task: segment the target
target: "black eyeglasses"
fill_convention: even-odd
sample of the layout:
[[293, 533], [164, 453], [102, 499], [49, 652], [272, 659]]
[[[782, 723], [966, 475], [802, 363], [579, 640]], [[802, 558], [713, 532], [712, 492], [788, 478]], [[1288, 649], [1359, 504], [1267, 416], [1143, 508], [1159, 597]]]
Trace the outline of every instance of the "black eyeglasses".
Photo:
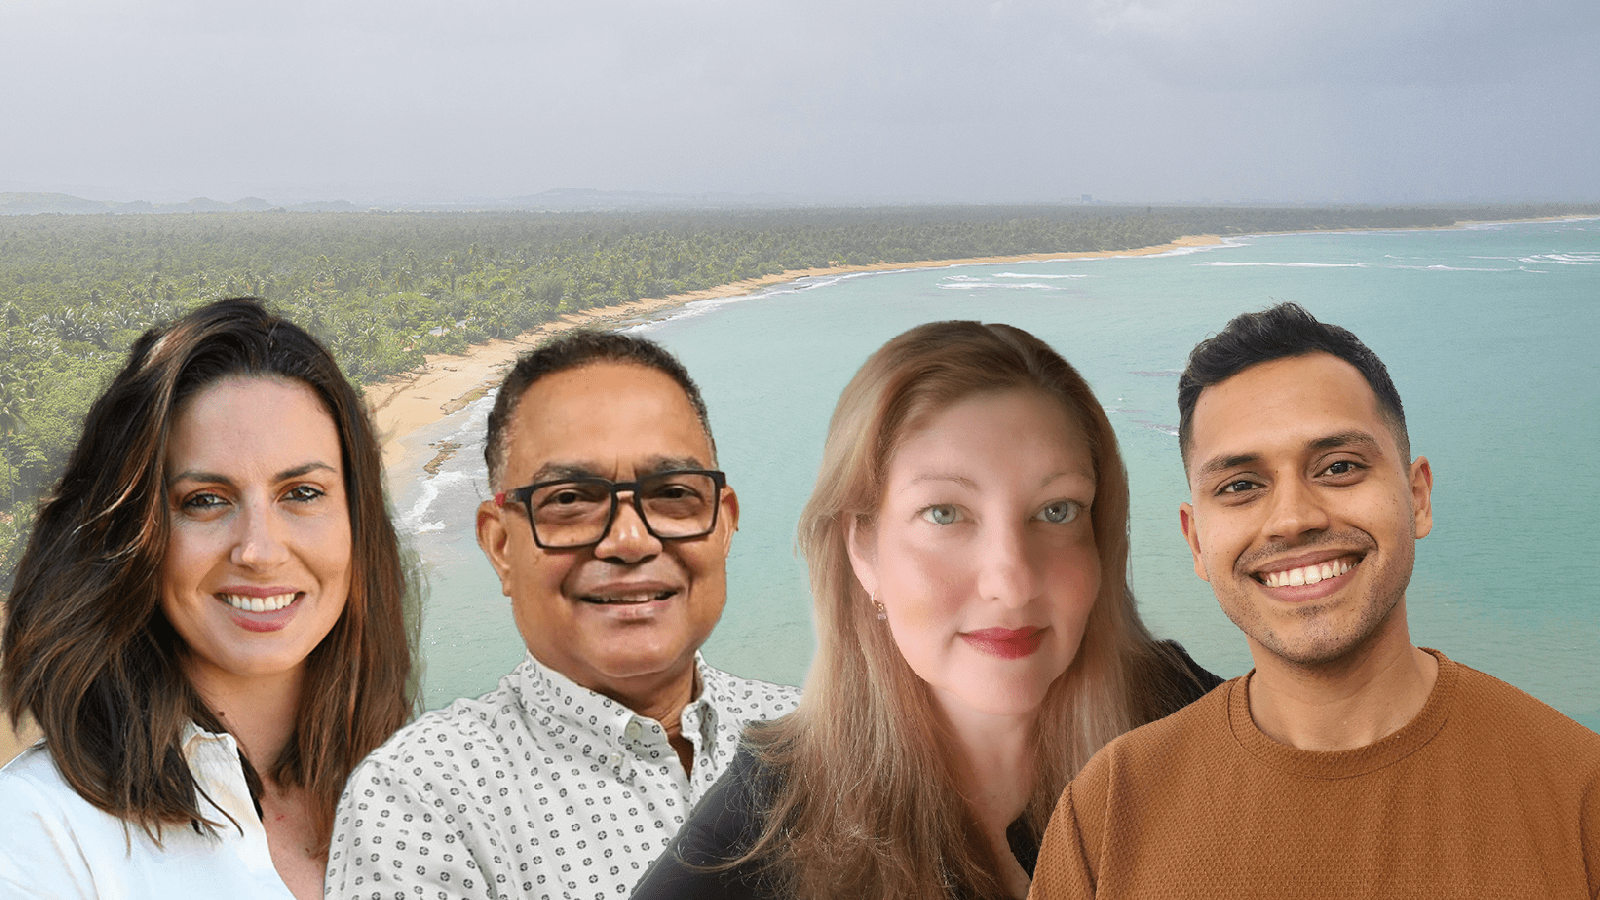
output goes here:
[[651, 535], [662, 540], [688, 539], [708, 535], [716, 526], [721, 491], [725, 486], [725, 473], [715, 470], [680, 470], [655, 473], [631, 482], [616, 483], [602, 478], [584, 478], [542, 482], [497, 493], [494, 502], [503, 508], [508, 498], [522, 503], [526, 508], [536, 545], [543, 549], [574, 549], [601, 543], [615, 520], [619, 493], [632, 492], [632, 504]]

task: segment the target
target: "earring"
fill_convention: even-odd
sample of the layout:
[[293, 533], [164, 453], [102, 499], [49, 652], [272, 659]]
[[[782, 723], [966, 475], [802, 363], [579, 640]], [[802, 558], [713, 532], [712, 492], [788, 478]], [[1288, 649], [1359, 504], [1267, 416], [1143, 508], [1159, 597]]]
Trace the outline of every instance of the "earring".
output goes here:
[[885, 608], [876, 598], [874, 593], [872, 597], [872, 602], [876, 608], [876, 618], [879, 620], [886, 620], [887, 616]]

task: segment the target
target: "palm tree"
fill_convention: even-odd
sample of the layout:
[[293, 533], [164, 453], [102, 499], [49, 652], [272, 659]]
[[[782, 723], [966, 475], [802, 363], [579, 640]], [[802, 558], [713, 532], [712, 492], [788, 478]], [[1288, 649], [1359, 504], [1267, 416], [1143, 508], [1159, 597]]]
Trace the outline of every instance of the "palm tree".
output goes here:
[[[12, 435], [22, 423], [23, 396], [12, 381], [0, 381], [0, 457], [10, 466], [9, 453]], [[8, 508], [13, 501], [15, 478], [6, 479], [7, 497], [6, 504]]]

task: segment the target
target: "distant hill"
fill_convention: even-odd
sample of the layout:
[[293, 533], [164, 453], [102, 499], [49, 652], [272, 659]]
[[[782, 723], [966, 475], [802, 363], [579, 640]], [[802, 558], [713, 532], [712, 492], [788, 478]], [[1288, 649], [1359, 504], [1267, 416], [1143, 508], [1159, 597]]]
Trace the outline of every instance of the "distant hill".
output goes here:
[[127, 202], [92, 200], [61, 193], [30, 192], [0, 192], [0, 215], [63, 214], [146, 214], [249, 211], [256, 212], [278, 209], [301, 212], [342, 211], [360, 211], [359, 207], [345, 200], [323, 201], [285, 206], [277, 206], [260, 197], [246, 197], [233, 202], [223, 202], [204, 197], [198, 197], [182, 203], [153, 203], [142, 200]]
[[602, 190], [589, 188], [557, 188], [536, 194], [505, 198], [478, 198], [448, 202], [385, 201], [361, 206], [346, 200], [317, 201], [295, 204], [275, 204], [258, 197], [247, 197], [231, 203], [200, 197], [181, 203], [154, 203], [142, 200], [127, 202], [92, 200], [61, 193], [0, 192], [0, 215], [61, 214], [142, 214], [284, 210], [296, 212], [353, 212], [374, 210], [471, 212], [476, 211], [599, 212], [805, 208], [821, 201], [789, 194], [707, 192], [692, 194]]
[[726, 192], [708, 192], [684, 194], [637, 191], [612, 191], [589, 188], [556, 188], [536, 194], [489, 202], [488, 207], [548, 211], [637, 211], [683, 209], [710, 209], [795, 208], [815, 205], [816, 200], [785, 194], [738, 194]]

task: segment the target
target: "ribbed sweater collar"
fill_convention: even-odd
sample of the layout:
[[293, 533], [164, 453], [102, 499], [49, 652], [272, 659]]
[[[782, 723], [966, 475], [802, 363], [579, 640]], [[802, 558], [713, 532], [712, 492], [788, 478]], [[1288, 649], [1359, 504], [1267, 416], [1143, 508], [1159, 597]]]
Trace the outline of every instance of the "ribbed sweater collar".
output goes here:
[[1254, 723], [1249, 706], [1249, 682], [1254, 672], [1228, 683], [1228, 715], [1232, 735], [1243, 751], [1272, 767], [1306, 777], [1331, 780], [1360, 776], [1396, 763], [1427, 745], [1439, 732], [1447, 721], [1460, 667], [1436, 650], [1421, 648], [1438, 659], [1439, 667], [1436, 682], [1423, 709], [1405, 726], [1377, 742], [1355, 749], [1335, 751], [1307, 751], [1277, 742], [1262, 732]]

